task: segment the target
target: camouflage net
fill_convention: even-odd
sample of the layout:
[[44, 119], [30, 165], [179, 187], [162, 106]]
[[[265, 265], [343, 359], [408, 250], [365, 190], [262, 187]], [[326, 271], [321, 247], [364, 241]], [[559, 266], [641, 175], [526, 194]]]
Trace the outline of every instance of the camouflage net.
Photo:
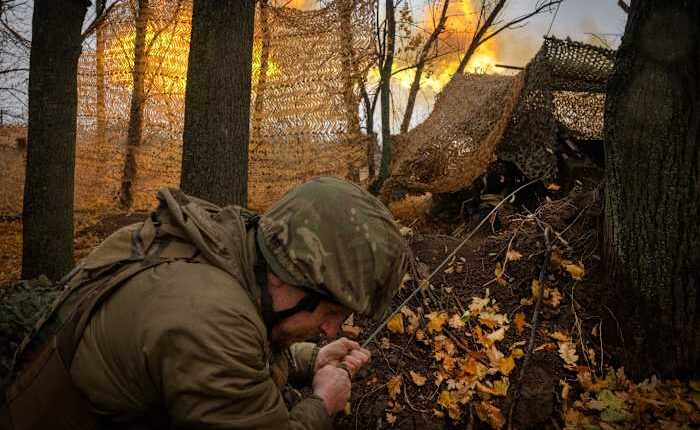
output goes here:
[[515, 163], [526, 176], [533, 179], [540, 177], [550, 181], [556, 175], [557, 169], [555, 152], [557, 140], [557, 128], [561, 127], [576, 139], [602, 139], [605, 93], [607, 82], [613, 70], [615, 51], [568, 40], [545, 38], [545, 42], [538, 53], [525, 69], [525, 85], [515, 110], [497, 151], [498, 157]]
[[486, 75], [456, 75], [443, 90], [436, 101], [434, 109], [428, 118], [409, 132], [394, 139], [393, 163], [391, 176], [385, 185], [384, 193], [398, 183], [414, 191], [449, 192], [459, 189], [475, 180], [493, 160], [496, 145], [500, 140], [517, 101], [522, 84], [521, 77]]
[[386, 197], [396, 185], [410, 191], [442, 193], [453, 192], [465, 187], [484, 172], [489, 163], [496, 157], [514, 162], [527, 177], [551, 179], [556, 173], [555, 151], [559, 126], [575, 139], [589, 140], [602, 139], [605, 89], [614, 64], [615, 51], [575, 42], [546, 37], [542, 48], [518, 77], [471, 75], [454, 77], [441, 93], [430, 116], [414, 129], [396, 138], [391, 173], [383, 192]]
[[[253, 57], [253, 87], [251, 109], [251, 136], [249, 162], [249, 207], [262, 210], [295, 184], [317, 175], [335, 175], [360, 182], [366, 175], [370, 139], [360, 132], [358, 112], [360, 82], [371, 63], [372, 41], [373, 0], [336, 0], [315, 11], [301, 11], [285, 7], [269, 7], [256, 11]], [[131, 1], [120, 0], [85, 45], [79, 63], [79, 92], [75, 203], [78, 210], [116, 208], [121, 183], [129, 123], [133, 80], [136, 12]], [[192, 8], [191, 0], [150, 0], [146, 15], [144, 93], [142, 138], [138, 150], [133, 209], [149, 209], [155, 202], [155, 191], [163, 185], [179, 185], [186, 80]], [[2, 203], [2, 214], [21, 213], [23, 153], [16, 149], [6, 148], [17, 152], [19, 181], [13, 181], [12, 199]]]

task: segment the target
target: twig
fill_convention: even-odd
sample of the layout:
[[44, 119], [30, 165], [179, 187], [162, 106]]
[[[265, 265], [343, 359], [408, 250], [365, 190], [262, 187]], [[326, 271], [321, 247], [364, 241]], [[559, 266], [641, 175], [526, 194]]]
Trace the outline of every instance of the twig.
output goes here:
[[512, 417], [520, 395], [520, 389], [522, 381], [532, 356], [541, 305], [544, 293], [544, 278], [551, 254], [551, 245], [549, 237], [550, 227], [548, 226], [544, 229], [545, 251], [543, 262], [539, 276], [539, 292], [537, 301], [535, 307], [531, 327], [531, 332], [526, 356], [520, 371], [518, 379], [516, 383], [515, 390], [513, 397], [513, 401], [510, 407], [508, 418], [509, 425], [509, 429], [512, 429]]
[[373, 394], [387, 385], [387, 383], [385, 383], [378, 386], [372, 390], [363, 394], [357, 404], [357, 406], [355, 414], [355, 427], [357, 430], [358, 426], [358, 423], [360, 407], [362, 403], [366, 397]]

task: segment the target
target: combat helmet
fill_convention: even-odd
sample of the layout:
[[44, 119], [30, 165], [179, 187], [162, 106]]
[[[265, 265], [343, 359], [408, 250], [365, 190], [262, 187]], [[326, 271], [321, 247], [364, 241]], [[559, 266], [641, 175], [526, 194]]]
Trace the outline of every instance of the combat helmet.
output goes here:
[[377, 198], [353, 183], [333, 177], [320, 177], [293, 188], [260, 217], [256, 240], [260, 250], [271, 271], [286, 283], [309, 291], [311, 296], [318, 296], [334, 301], [359, 314], [380, 318], [386, 311], [405, 274], [407, 265], [407, 247], [390, 212]]

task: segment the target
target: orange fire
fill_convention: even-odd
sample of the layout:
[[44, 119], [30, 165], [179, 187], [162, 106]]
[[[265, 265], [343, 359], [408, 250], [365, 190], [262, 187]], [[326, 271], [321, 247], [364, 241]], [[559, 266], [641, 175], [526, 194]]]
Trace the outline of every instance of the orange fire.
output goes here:
[[[445, 27], [438, 43], [439, 52], [446, 52], [451, 49], [457, 51], [443, 56], [433, 62], [430, 73], [425, 73], [421, 80], [421, 88], [437, 93], [447, 84], [455, 72], [476, 28], [479, 10], [472, 4], [472, 0], [451, 0], [447, 13], [448, 18]], [[493, 38], [481, 45], [473, 55], [467, 64], [466, 71], [473, 73], [496, 73], [494, 67], [497, 62], [498, 44], [497, 39]], [[427, 7], [423, 14], [424, 27], [428, 33], [433, 31], [441, 14], [443, 5], [439, 3]], [[412, 69], [397, 74], [393, 77], [399, 85], [405, 88], [410, 88], [416, 70]], [[407, 65], [397, 64], [396, 68], [401, 69]]]

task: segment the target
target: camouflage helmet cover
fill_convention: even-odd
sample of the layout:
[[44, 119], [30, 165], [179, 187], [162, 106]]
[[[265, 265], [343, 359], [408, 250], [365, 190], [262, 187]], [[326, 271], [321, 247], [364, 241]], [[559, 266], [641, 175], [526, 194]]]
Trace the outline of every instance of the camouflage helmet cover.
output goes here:
[[390, 213], [380, 201], [363, 189], [347, 181], [330, 177], [320, 177], [293, 188], [269, 209], [260, 219], [257, 241], [264, 257], [273, 272], [283, 281], [291, 285], [308, 288], [327, 296], [357, 313], [377, 317], [381, 317], [388, 307], [404, 276], [407, 265], [407, 247]]

